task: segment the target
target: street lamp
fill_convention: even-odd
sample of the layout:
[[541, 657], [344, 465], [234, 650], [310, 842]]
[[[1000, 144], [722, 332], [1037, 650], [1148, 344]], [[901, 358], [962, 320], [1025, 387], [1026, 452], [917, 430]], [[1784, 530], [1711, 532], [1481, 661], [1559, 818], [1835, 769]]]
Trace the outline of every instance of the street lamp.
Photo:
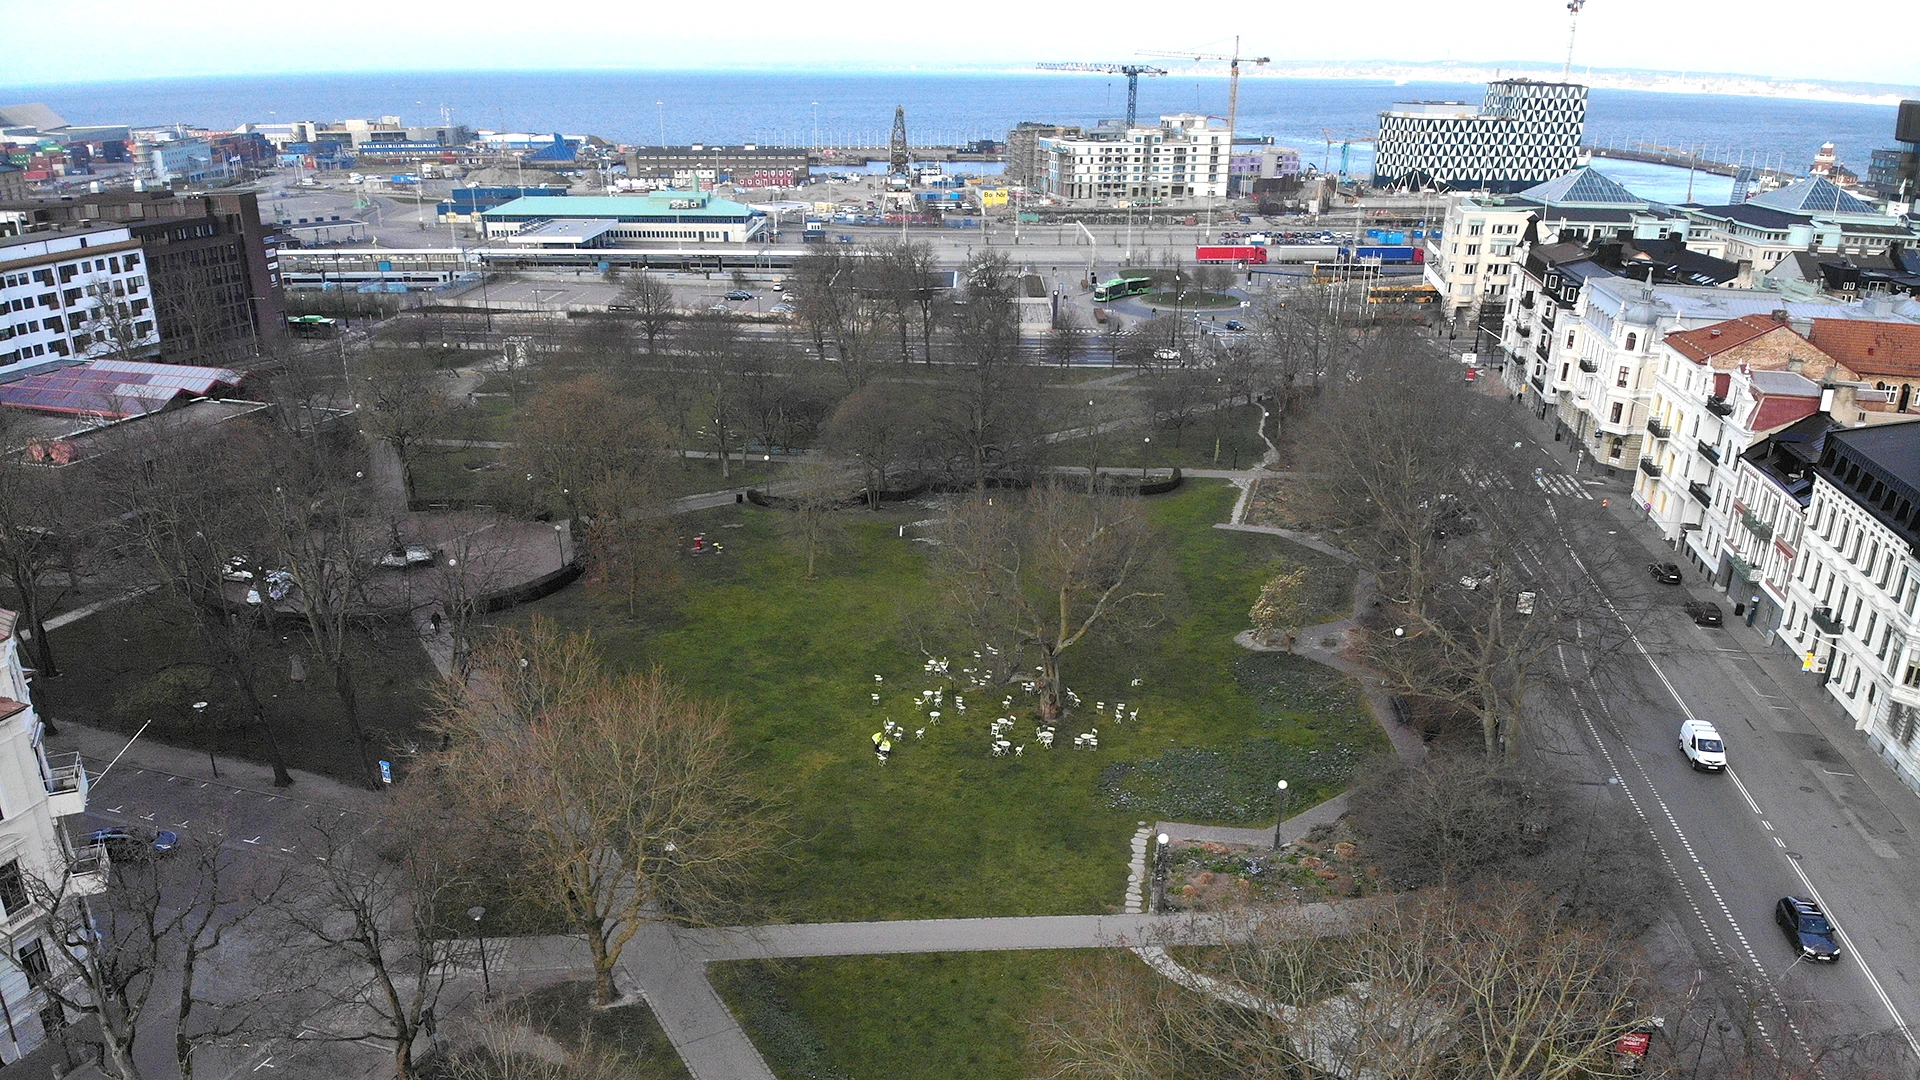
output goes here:
[[1286, 815], [1289, 784], [1284, 778], [1277, 782], [1276, 791], [1276, 806], [1277, 818], [1273, 841], [1273, 849], [1277, 851], [1282, 847], [1281, 831]]
[[480, 932], [480, 922], [487, 910], [482, 906], [476, 905], [467, 909], [467, 914], [474, 923], [479, 944], [479, 950], [483, 976], [483, 983], [484, 999], [491, 1000], [490, 977], [486, 958], [484, 934]]
[[1151, 886], [1151, 913], [1160, 914], [1165, 912], [1168, 871], [1168, 849], [1170, 841], [1169, 835], [1163, 832], [1157, 835]]
[[1151, 437], [1147, 436], [1143, 438], [1143, 447], [1141, 480], [1143, 484], [1147, 481], [1147, 467], [1148, 453], [1150, 449]]

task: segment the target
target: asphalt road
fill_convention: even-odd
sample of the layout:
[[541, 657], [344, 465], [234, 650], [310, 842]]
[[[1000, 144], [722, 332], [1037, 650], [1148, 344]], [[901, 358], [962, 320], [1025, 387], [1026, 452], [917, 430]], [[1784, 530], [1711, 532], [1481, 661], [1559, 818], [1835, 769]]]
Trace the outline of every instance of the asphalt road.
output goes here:
[[[1768, 1038], [1791, 1026], [1803, 1044], [1817, 1045], [1840, 1035], [1893, 1031], [1920, 1020], [1920, 950], [1913, 945], [1920, 922], [1920, 801], [1874, 758], [1794, 658], [1736, 620], [1725, 595], [1726, 629], [1697, 628], [1680, 610], [1688, 595], [1715, 596], [1690, 569], [1682, 586], [1657, 586], [1643, 568], [1656, 557], [1672, 558], [1645, 524], [1631, 520], [1625, 484], [1594, 487], [1564, 476], [1565, 447], [1536, 439], [1547, 474], [1542, 480], [1556, 544], [1541, 553], [1548, 564], [1575, 562], [1598, 575], [1631, 637], [1596, 677], [1577, 683], [1569, 700], [1550, 704], [1595, 754], [1598, 773], [1619, 778], [1617, 789], [1648, 827], [1682, 892], [1682, 912], [1704, 966], [1725, 965], [1772, 1007]], [[1773, 904], [1785, 894], [1813, 895], [1824, 904], [1843, 935], [1843, 959], [1831, 966], [1802, 962], [1773, 921]], [[1727, 741], [1731, 768], [1724, 774], [1695, 773], [1678, 748], [1678, 728], [1689, 717], [1712, 721]], [[1567, 494], [1578, 486], [1588, 495], [1612, 495], [1613, 507]], [[1579, 675], [1583, 658], [1569, 655], [1566, 670]], [[1902, 1038], [1920, 1056], [1910, 1028]]]

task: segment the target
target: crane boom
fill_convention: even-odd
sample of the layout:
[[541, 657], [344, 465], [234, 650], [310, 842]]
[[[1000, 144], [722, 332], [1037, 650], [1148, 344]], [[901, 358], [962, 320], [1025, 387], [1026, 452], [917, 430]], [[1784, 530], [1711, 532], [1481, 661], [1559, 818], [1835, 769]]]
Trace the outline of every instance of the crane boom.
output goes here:
[[1240, 38], [1236, 35], [1232, 55], [1185, 51], [1142, 51], [1140, 55], [1159, 58], [1185, 59], [1197, 62], [1226, 62], [1229, 66], [1229, 104], [1227, 118], [1230, 139], [1237, 130], [1237, 100], [1240, 65], [1243, 60], [1258, 66], [1272, 62], [1270, 57], [1244, 57], [1240, 55]]
[[1126, 119], [1128, 128], [1135, 126], [1137, 110], [1137, 96], [1138, 80], [1141, 75], [1151, 76], [1162, 76], [1168, 74], [1165, 70], [1149, 65], [1118, 62], [1111, 63], [1049, 62], [1035, 65], [1040, 70], [1093, 73], [1124, 74], [1128, 80], [1128, 101]]
[[1568, 0], [1567, 6], [1570, 16], [1569, 41], [1566, 60], [1563, 70], [1563, 81], [1570, 81], [1578, 17], [1582, 10], [1585, 0]]

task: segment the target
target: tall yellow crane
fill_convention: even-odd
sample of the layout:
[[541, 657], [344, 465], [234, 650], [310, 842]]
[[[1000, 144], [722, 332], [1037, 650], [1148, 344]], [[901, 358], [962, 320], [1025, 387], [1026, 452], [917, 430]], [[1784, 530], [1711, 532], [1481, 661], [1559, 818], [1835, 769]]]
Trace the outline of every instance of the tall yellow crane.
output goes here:
[[1255, 65], [1265, 65], [1271, 61], [1271, 57], [1242, 57], [1240, 53], [1240, 38], [1236, 35], [1234, 39], [1234, 52], [1228, 55], [1194, 52], [1164, 51], [1142, 51], [1139, 55], [1169, 59], [1183, 59], [1199, 62], [1226, 62], [1229, 66], [1229, 106], [1227, 116], [1229, 132], [1236, 132], [1238, 80], [1240, 76], [1240, 64], [1244, 60]]

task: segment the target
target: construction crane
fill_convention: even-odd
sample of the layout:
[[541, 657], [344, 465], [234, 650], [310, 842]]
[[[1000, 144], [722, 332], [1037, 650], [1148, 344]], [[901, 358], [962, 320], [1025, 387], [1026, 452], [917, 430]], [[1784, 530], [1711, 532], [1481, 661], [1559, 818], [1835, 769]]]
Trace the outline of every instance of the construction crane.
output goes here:
[[1350, 150], [1352, 145], [1359, 144], [1365, 145], [1377, 142], [1377, 136], [1344, 134], [1323, 128], [1323, 137], [1327, 145], [1327, 152], [1323, 159], [1323, 173], [1329, 170], [1330, 165], [1331, 147], [1337, 143], [1342, 147], [1338, 177], [1342, 181], [1347, 179], [1350, 166]]
[[1040, 63], [1035, 66], [1040, 70], [1113, 74], [1124, 74], [1128, 81], [1128, 91], [1126, 121], [1129, 128], [1135, 126], [1137, 110], [1137, 90], [1139, 77], [1145, 75], [1150, 77], [1168, 75], [1166, 70], [1149, 65], [1122, 63], [1090, 63], [1060, 62], [1056, 63]]
[[1571, 66], [1574, 53], [1575, 38], [1577, 33], [1577, 21], [1586, 0], [1568, 0], [1567, 7], [1570, 16], [1569, 41], [1566, 60], [1563, 70], [1563, 81], [1570, 81], [1571, 75]]
[[1236, 35], [1234, 41], [1234, 52], [1230, 55], [1191, 52], [1155, 51], [1142, 51], [1140, 55], [1161, 58], [1190, 60], [1196, 62], [1224, 62], [1229, 64], [1229, 105], [1227, 117], [1229, 132], [1236, 132], [1238, 80], [1240, 76], [1240, 65], [1243, 60], [1256, 65], [1269, 64], [1271, 57], [1241, 57], [1240, 52], [1240, 38]]

